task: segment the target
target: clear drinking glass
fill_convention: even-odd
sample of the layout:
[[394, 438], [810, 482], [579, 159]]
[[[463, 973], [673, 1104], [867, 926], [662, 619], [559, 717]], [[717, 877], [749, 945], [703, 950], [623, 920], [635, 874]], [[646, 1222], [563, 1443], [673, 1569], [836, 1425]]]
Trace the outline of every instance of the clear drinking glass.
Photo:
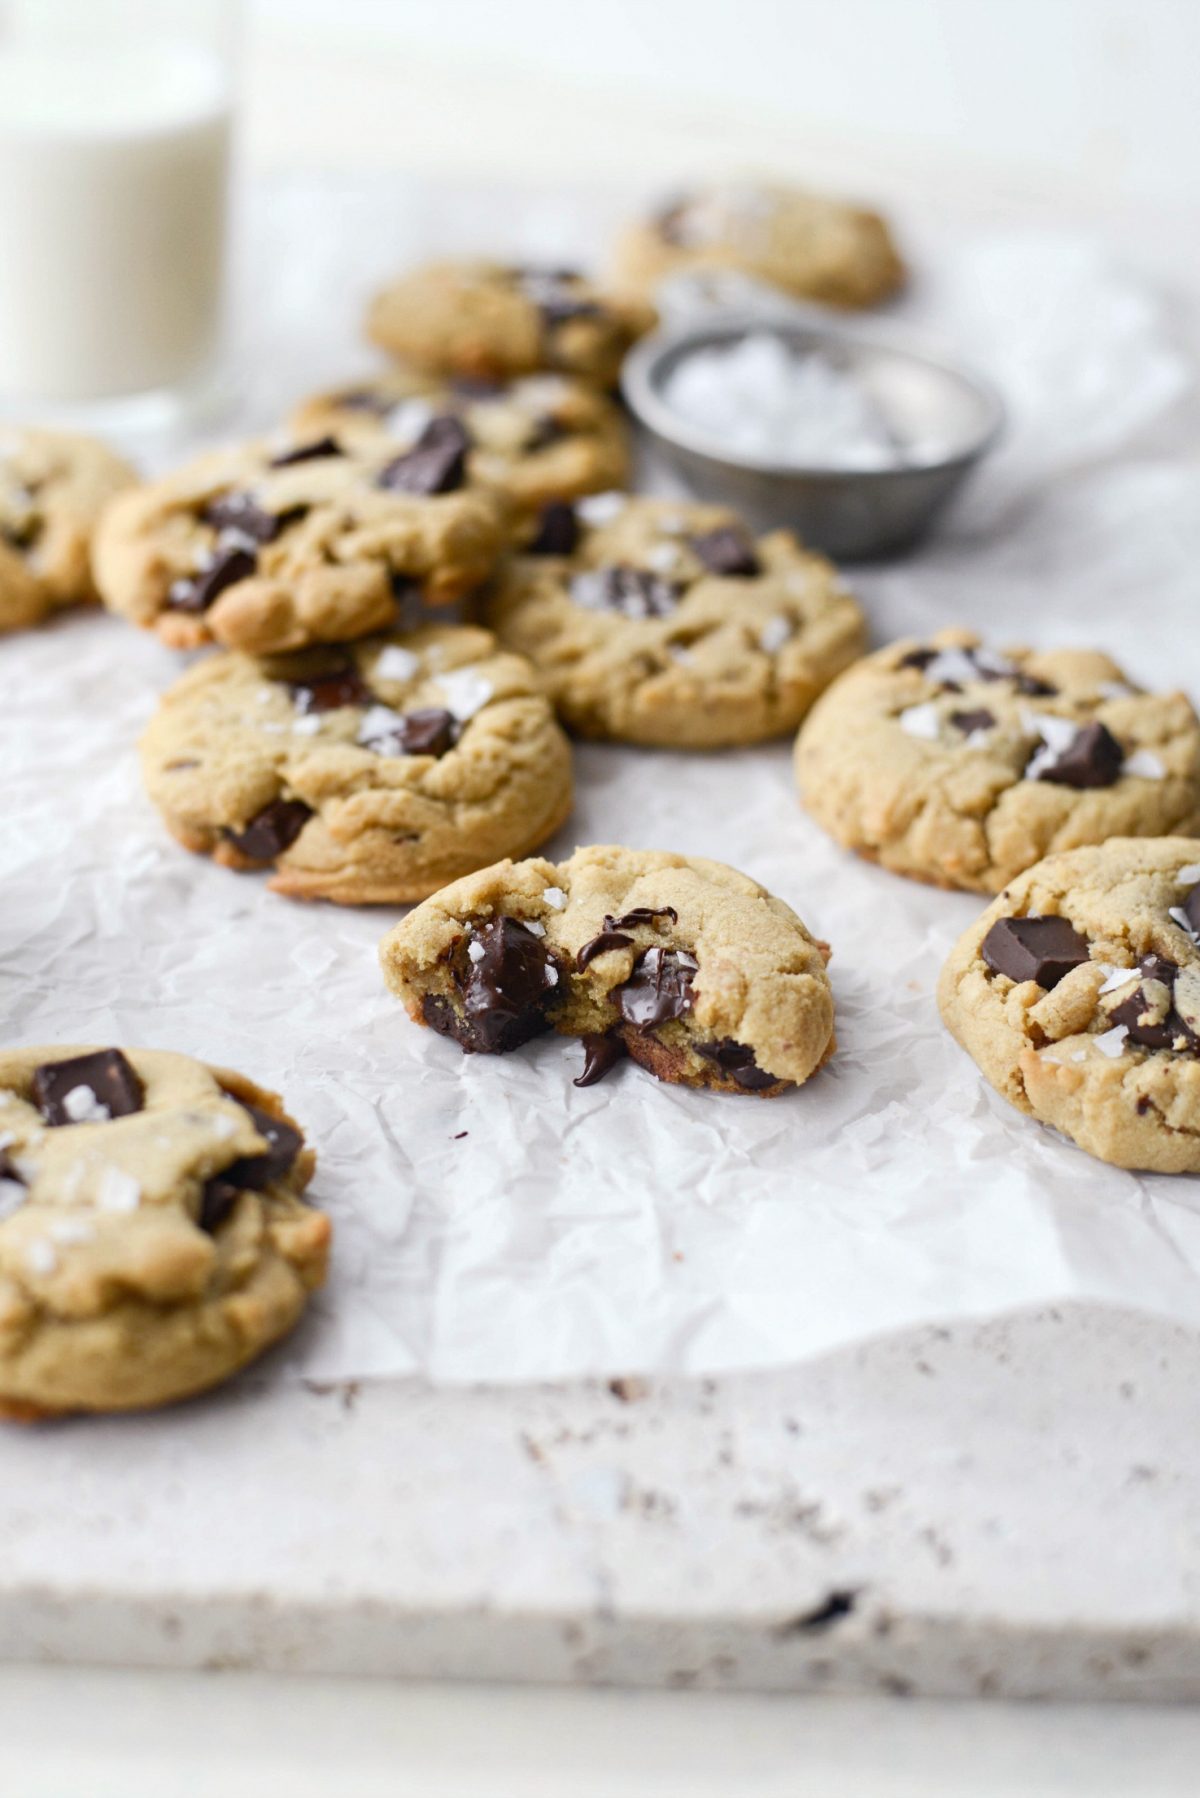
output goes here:
[[204, 407], [219, 382], [239, 19], [239, 0], [0, 0], [0, 413], [109, 430], [168, 425]]

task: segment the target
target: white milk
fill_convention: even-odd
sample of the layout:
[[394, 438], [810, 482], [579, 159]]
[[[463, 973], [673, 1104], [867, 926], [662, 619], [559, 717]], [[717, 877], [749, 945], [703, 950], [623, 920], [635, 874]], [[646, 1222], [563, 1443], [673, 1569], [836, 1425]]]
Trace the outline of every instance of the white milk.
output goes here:
[[200, 374], [215, 353], [219, 322], [232, 102], [224, 69], [215, 54], [188, 46], [164, 46], [69, 53], [46, 48], [0, 52], [0, 396], [75, 401], [175, 387]]

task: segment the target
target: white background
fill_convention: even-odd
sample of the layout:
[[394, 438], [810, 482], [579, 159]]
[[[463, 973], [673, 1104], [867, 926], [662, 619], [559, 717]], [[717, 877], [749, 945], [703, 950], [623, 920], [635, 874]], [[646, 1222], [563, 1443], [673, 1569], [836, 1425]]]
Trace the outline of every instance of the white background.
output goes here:
[[[603, 6], [544, 0], [252, 0], [263, 112], [254, 142], [263, 157], [388, 162], [397, 166], [589, 171], [599, 177], [646, 166], [647, 152], [687, 174], [698, 165], [725, 166], [730, 148], [797, 172], [840, 155], [848, 166], [990, 170], [1037, 195], [1050, 183], [1097, 198], [1170, 205], [1196, 196], [1198, 147], [1195, 88], [1200, 61], [1200, 7], [1191, 0], [686, 0], [610, 0]], [[321, 74], [289, 108], [271, 67], [312, 71], [319, 59]], [[354, 119], [341, 113], [342, 81], [350, 65], [361, 83]], [[541, 135], [546, 120], [574, 119], [562, 138]]]

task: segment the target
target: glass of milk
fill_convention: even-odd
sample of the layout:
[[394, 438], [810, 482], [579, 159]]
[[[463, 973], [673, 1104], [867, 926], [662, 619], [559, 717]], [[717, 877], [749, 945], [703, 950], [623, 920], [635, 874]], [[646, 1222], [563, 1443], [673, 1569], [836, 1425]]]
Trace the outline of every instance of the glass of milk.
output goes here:
[[238, 0], [0, 0], [0, 414], [118, 430], [181, 421], [204, 407], [219, 384]]

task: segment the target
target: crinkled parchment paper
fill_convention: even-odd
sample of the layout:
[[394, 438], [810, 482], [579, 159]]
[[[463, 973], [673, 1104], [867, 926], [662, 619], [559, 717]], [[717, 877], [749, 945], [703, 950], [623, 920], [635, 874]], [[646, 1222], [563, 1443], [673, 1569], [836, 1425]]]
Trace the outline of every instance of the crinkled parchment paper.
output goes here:
[[[314, 1195], [336, 1222], [332, 1278], [306, 1326], [271, 1366], [276, 1376], [357, 1377], [424, 1370], [439, 1380], [548, 1378], [591, 1372], [711, 1371], [784, 1362], [893, 1327], [1076, 1297], [1110, 1300], [1200, 1322], [1200, 1187], [1195, 1180], [1131, 1176], [1102, 1165], [1006, 1107], [939, 1026], [933, 995], [941, 960], [980, 902], [893, 878], [842, 853], [801, 814], [791, 781], [789, 745], [710, 757], [581, 747], [576, 814], [549, 853], [600, 840], [724, 858], [783, 895], [832, 946], [840, 1054], [807, 1088], [772, 1102], [699, 1095], [661, 1086], [628, 1064], [596, 1089], [573, 1088], [580, 1051], [552, 1038], [504, 1059], [471, 1058], [409, 1022], [381, 985], [375, 944], [398, 913], [292, 904], [173, 845], [141, 791], [133, 745], [178, 662], [154, 641], [110, 618], [77, 615], [1, 643], [0, 1041], [94, 1040], [168, 1047], [234, 1066], [282, 1092], [320, 1151]], [[904, 563], [855, 575], [878, 639], [958, 621], [986, 626], [999, 641], [1100, 642], [1143, 682], [1200, 686], [1200, 468], [1137, 454], [1137, 439], [1188, 384], [1150, 296], [1091, 245], [1046, 235], [950, 241], [902, 315], [940, 333], [994, 374], [1015, 408], [1010, 438], [935, 544]], [[353, 336], [362, 295], [381, 272], [426, 248], [482, 241], [525, 254], [586, 252], [595, 222], [567, 198], [499, 209], [490, 198], [294, 188], [255, 200], [239, 328], [244, 420], [261, 423], [313, 383], [364, 366]]]

